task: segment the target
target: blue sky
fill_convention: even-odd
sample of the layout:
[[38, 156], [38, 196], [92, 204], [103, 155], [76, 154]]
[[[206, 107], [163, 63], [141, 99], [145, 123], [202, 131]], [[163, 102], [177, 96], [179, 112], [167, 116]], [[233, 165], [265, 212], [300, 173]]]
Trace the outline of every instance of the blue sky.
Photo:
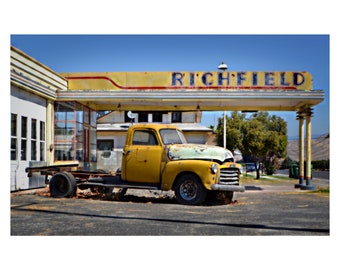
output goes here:
[[[313, 77], [313, 89], [325, 91], [325, 100], [314, 108], [314, 116], [312, 120], [312, 131], [314, 136], [329, 133], [329, 121], [330, 117], [329, 102], [329, 92], [330, 88], [329, 79], [330, 66], [329, 35], [212, 35], [207, 35], [11, 35], [10, 43], [57, 72], [80, 72], [149, 71], [217, 71], [217, 67], [223, 60], [232, 71], [309, 71]], [[273, 112], [288, 121], [288, 134], [290, 138], [298, 137], [298, 124], [295, 112]], [[216, 125], [218, 117], [222, 117], [222, 112], [204, 112], [202, 122], [205, 126]]]

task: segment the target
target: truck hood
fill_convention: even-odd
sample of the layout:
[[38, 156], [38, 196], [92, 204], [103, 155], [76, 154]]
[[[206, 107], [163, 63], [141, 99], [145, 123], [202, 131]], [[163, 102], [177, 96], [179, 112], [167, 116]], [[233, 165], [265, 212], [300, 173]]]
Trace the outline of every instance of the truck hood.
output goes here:
[[195, 144], [177, 144], [169, 146], [169, 150], [168, 155], [171, 160], [183, 160], [192, 159], [213, 160], [223, 162], [227, 159], [233, 159], [232, 153], [228, 150], [221, 147], [215, 146]]

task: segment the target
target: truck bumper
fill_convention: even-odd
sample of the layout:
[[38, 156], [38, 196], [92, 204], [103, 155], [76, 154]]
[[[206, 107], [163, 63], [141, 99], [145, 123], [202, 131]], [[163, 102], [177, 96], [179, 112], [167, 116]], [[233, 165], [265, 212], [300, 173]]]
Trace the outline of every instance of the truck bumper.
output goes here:
[[245, 191], [245, 187], [244, 186], [228, 185], [215, 184], [211, 185], [211, 187], [212, 190], [224, 191], [228, 191], [243, 192]]

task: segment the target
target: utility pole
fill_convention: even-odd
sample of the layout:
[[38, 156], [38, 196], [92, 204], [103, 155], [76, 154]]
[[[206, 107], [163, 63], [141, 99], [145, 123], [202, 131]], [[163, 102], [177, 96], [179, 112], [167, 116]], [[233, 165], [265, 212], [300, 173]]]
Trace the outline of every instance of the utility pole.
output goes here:
[[[226, 111], [223, 111], [223, 147], [226, 148]], [[228, 67], [223, 61], [218, 67], [219, 70], [222, 70], [222, 72], [226, 71], [228, 68]]]

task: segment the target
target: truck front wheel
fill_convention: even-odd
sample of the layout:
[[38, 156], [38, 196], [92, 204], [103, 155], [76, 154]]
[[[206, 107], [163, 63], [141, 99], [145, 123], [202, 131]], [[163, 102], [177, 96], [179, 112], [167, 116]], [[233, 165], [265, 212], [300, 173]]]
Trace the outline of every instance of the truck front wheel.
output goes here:
[[202, 184], [200, 180], [196, 175], [192, 174], [185, 174], [181, 176], [180, 176], [176, 182], [175, 186], [174, 188], [177, 201], [182, 204], [191, 205], [198, 205], [204, 202], [205, 199], [207, 194], [207, 191]]
[[76, 181], [73, 175], [67, 172], [59, 172], [61, 173], [57, 173], [51, 178], [50, 183], [50, 191], [52, 196], [57, 198], [68, 197], [72, 197], [76, 192], [77, 186]]

